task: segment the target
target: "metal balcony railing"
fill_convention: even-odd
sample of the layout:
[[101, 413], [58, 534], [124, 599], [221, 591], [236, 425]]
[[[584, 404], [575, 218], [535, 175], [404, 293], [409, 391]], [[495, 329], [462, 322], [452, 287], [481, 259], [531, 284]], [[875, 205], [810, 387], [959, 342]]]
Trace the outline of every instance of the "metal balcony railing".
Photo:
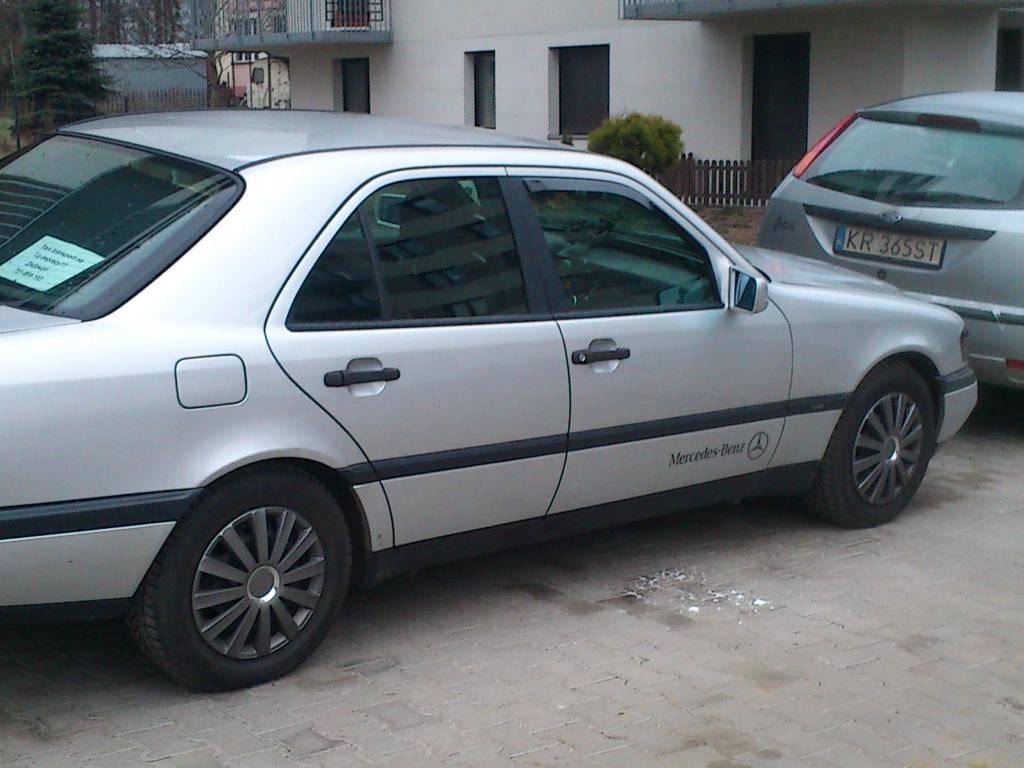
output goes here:
[[391, 0], [192, 0], [192, 37], [194, 47], [207, 50], [263, 49], [268, 47], [316, 42], [388, 43], [392, 41], [391, 18]]
[[[644, 19], [705, 20], [720, 19], [745, 13], [805, 10], [831, 10], [859, 5], [885, 7], [942, 5], [945, 0], [619, 0], [620, 19]], [[999, 0], [963, 0], [960, 5], [983, 4], [999, 5]], [[1020, 5], [1020, 0], [1015, 0], [1014, 5]]]
[[675, 0], [619, 0], [619, 14], [621, 19], [662, 19], [679, 17], [683, 14], [686, 3]]

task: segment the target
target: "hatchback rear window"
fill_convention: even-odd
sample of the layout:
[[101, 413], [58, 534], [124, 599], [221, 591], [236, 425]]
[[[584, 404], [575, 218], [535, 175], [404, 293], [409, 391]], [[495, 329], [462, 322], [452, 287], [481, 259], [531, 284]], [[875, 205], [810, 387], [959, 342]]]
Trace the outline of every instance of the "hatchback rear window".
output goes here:
[[946, 127], [939, 124], [926, 125], [879, 121], [862, 117], [854, 122], [809, 169], [804, 178], [808, 183], [876, 201], [900, 205], [957, 208], [990, 207], [998, 208], [1019, 207], [1024, 189], [1024, 137], [984, 132], [976, 124], [972, 130], [968, 121]]
[[0, 166], [0, 304], [28, 310], [88, 319], [108, 312], [137, 292], [197, 240], [236, 199], [239, 184], [227, 174], [207, 166], [130, 147], [76, 137], [55, 136]]

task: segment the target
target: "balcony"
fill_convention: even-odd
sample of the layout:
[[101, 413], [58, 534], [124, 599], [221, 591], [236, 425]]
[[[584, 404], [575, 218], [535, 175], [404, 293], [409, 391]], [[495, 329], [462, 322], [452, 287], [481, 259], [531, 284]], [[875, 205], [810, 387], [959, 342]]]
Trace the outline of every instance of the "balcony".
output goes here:
[[389, 43], [392, 39], [391, 16], [391, 0], [192, 0], [192, 38], [194, 47], [203, 50], [258, 50], [307, 43]]
[[865, 6], [883, 9], [902, 6], [909, 7], [945, 6], [952, 7], [1001, 7], [1022, 5], [1019, 0], [921, 0], [619, 0], [620, 18], [631, 20], [707, 20], [730, 18], [744, 13], [811, 9], [833, 9], [847, 7]]

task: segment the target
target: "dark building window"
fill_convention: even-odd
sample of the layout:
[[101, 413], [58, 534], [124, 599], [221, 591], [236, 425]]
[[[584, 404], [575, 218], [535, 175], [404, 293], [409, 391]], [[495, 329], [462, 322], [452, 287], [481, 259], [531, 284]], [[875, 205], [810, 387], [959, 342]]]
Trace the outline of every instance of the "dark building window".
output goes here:
[[1000, 29], [998, 33], [997, 58], [996, 89], [1000, 91], [1022, 91], [1022, 67], [1024, 67], [1024, 30], [1018, 29]]
[[492, 129], [496, 128], [496, 86], [495, 51], [482, 51], [469, 54], [472, 58], [473, 72], [474, 114], [474, 126]]
[[565, 47], [556, 49], [558, 58], [559, 116], [559, 133], [576, 135], [588, 133], [599, 126], [609, 115], [609, 68], [610, 48], [607, 44], [597, 46]]

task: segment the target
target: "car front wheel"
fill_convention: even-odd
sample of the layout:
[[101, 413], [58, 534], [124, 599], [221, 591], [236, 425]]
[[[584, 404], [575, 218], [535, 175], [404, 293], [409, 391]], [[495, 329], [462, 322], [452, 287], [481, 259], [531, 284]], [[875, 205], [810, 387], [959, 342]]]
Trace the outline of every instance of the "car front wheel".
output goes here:
[[187, 516], [177, 525], [140, 587], [129, 615], [129, 628], [146, 655], [162, 670], [187, 687], [199, 690], [226, 690], [254, 685], [284, 675], [308, 657], [324, 638], [348, 587], [351, 560], [350, 542], [342, 511], [329, 491], [315, 479], [299, 471], [286, 469], [241, 474], [207, 490]]
[[852, 528], [877, 526], [891, 521], [903, 511], [920, 486], [935, 448], [935, 410], [931, 394], [924, 380], [913, 368], [899, 361], [883, 363], [871, 371], [851, 397], [835, 428], [808, 499], [811, 510], [820, 518], [836, 525]]

